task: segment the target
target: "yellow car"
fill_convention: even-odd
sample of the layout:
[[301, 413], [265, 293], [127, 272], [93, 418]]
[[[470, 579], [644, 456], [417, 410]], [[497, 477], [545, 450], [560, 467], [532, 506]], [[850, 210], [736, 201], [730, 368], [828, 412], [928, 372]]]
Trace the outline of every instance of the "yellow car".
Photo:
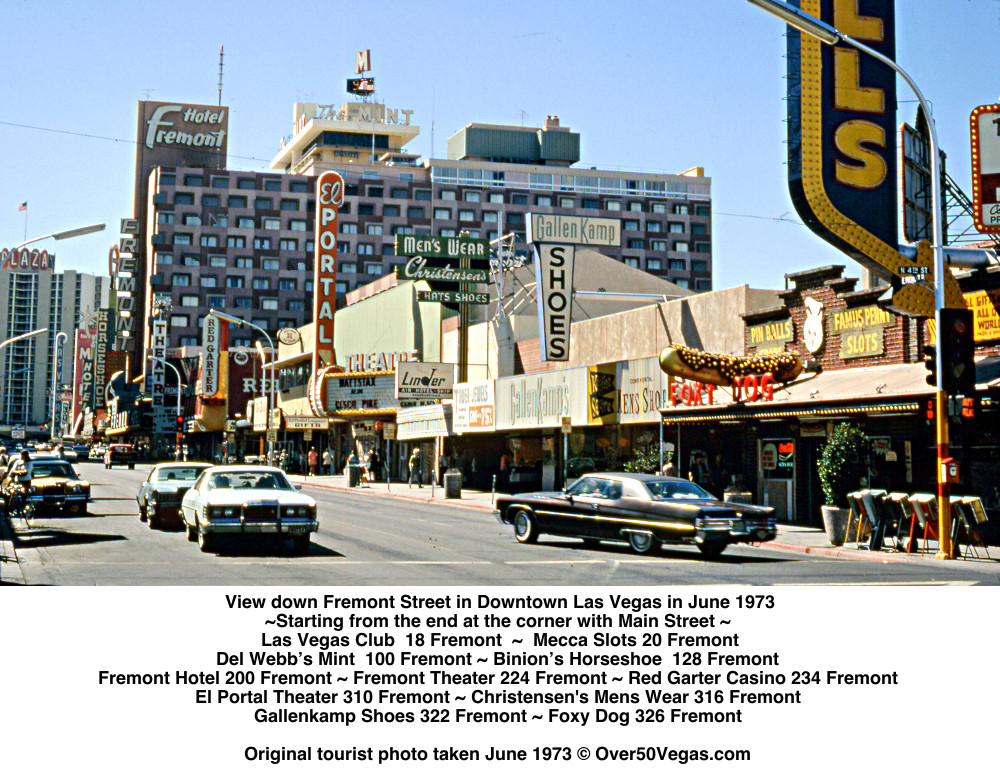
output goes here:
[[45, 509], [56, 509], [75, 516], [86, 514], [91, 492], [90, 483], [80, 479], [71, 465], [66, 461], [48, 458], [30, 459], [26, 464], [19, 459], [12, 461], [3, 479], [2, 490], [5, 495], [9, 495], [18, 483], [28, 483], [28, 491], [35, 504], [36, 512]]

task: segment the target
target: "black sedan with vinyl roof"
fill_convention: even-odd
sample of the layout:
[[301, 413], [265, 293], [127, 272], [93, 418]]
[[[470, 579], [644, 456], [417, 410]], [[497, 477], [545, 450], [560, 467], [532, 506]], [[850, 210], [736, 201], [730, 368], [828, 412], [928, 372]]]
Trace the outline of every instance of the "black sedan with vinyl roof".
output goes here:
[[705, 557], [718, 556], [730, 543], [771, 541], [777, 534], [773, 508], [720, 501], [700, 486], [688, 480], [655, 475], [627, 473], [591, 473], [582, 476], [561, 492], [532, 492], [498, 497], [495, 515], [501, 522], [513, 525], [516, 541], [533, 544], [541, 534], [607, 541], [627, 541], [637, 553], [653, 553], [664, 543], [687, 543], [696, 545]]

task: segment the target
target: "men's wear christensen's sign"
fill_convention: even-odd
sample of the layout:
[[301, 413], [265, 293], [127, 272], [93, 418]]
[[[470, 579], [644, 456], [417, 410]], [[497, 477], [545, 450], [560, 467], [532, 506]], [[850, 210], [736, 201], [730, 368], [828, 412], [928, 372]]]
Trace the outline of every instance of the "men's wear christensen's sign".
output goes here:
[[451, 399], [453, 394], [455, 371], [455, 365], [447, 363], [411, 362], [400, 362], [396, 369], [396, 397], [401, 400], [406, 399], [433, 400]]
[[541, 337], [540, 342], [542, 361], [569, 361], [569, 348], [572, 311], [575, 246], [570, 244], [535, 244], [536, 264], [536, 294]]

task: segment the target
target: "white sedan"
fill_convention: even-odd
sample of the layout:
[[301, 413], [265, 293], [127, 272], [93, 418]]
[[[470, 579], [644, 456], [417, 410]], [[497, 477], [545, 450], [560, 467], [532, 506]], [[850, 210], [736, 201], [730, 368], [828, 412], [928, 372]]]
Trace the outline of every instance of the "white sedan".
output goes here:
[[308, 551], [310, 534], [318, 529], [315, 500], [298, 492], [281, 469], [262, 466], [232, 465], [206, 469], [184, 496], [181, 505], [182, 519], [187, 531], [188, 540], [197, 540], [202, 551], [211, 551], [220, 538], [247, 535], [267, 535], [290, 539], [295, 553], [302, 554]]

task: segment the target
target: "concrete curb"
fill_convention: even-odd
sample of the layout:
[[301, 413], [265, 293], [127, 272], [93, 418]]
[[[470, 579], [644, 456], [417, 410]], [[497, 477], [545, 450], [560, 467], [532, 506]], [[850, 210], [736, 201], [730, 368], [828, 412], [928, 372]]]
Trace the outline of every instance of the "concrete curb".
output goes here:
[[13, 531], [8, 521], [4, 518], [0, 523], [0, 585], [27, 585], [16, 552], [13, 541]]

